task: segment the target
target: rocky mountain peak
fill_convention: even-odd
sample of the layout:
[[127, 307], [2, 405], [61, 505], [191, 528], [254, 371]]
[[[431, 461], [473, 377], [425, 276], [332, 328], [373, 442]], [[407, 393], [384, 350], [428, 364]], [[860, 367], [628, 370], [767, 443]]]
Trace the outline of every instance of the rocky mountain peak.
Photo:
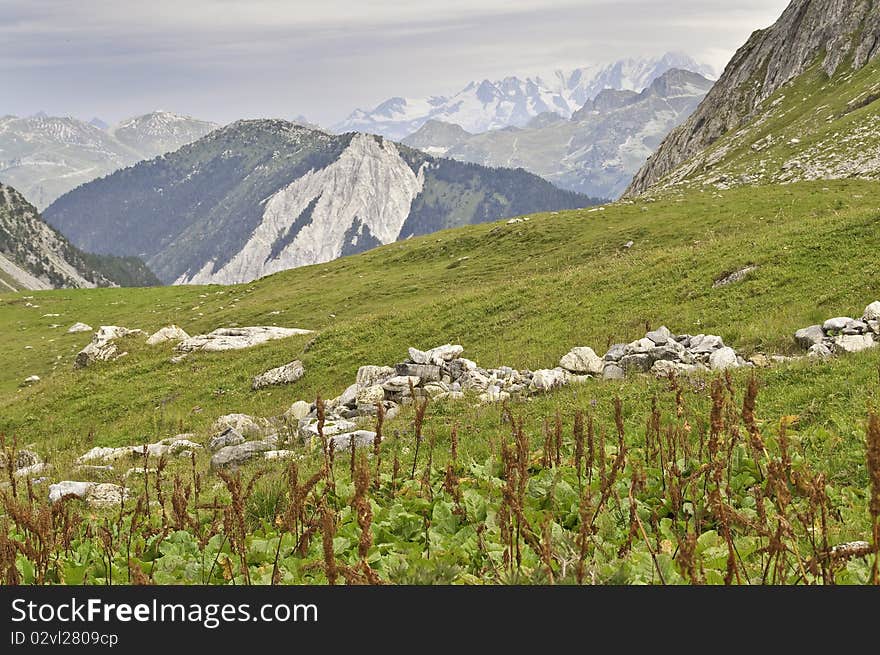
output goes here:
[[776, 23], [769, 28], [755, 32], [733, 58], [720, 79], [691, 118], [668, 136], [657, 152], [637, 175], [627, 192], [628, 197], [641, 194], [686, 161], [709, 146], [725, 134], [741, 127], [753, 118], [760, 109], [761, 103], [787, 83], [796, 78], [820, 61], [825, 73], [831, 76], [844, 66], [860, 69], [880, 54], [880, 8], [874, 0], [793, 0]]

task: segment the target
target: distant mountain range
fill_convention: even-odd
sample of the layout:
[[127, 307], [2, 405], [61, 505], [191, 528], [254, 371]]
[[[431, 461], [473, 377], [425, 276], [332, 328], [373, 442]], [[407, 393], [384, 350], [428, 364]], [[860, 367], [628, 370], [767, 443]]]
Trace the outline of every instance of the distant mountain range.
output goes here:
[[126, 120], [111, 128], [97, 118], [88, 123], [71, 117], [51, 117], [42, 113], [26, 118], [11, 116], [0, 117], [0, 181], [15, 187], [39, 209], [43, 209], [58, 197], [80, 185], [136, 163], [177, 149], [200, 138], [216, 128], [216, 124], [163, 111], [159, 111]]
[[0, 184], [0, 292], [62, 288], [88, 288], [100, 286], [148, 286], [159, 282], [140, 261], [134, 258], [121, 258], [91, 255], [80, 251], [41, 219], [36, 209], [13, 188]]
[[522, 79], [514, 76], [495, 81], [471, 82], [455, 95], [414, 99], [399, 97], [389, 99], [372, 110], [356, 110], [344, 121], [332, 127], [337, 133], [356, 131], [378, 134], [393, 140], [402, 140], [433, 120], [454, 124], [471, 133], [479, 133], [509, 127], [525, 127], [533, 118], [549, 112], [567, 119], [606, 89], [641, 91], [670, 69], [685, 69], [710, 78], [714, 77], [713, 69], [681, 53], [668, 53], [660, 57], [641, 59], [627, 59], [608, 64], [596, 64], [569, 72], [557, 71], [547, 76]]
[[402, 142], [431, 154], [488, 166], [521, 167], [550, 181], [560, 187], [592, 196], [612, 199], [621, 195], [633, 177], [670, 130], [689, 117], [712, 86], [712, 82], [697, 73], [672, 68], [656, 78], [641, 92], [606, 89], [567, 119], [557, 114], [546, 113], [534, 118], [523, 128], [512, 127], [473, 135], [459, 126], [432, 120]]
[[537, 212], [583, 207], [596, 203], [586, 196], [562, 190], [526, 171], [495, 169], [433, 157], [373, 135], [351, 133], [337, 136], [279, 120], [239, 121], [163, 157], [141, 163], [85, 185], [61, 197], [45, 212], [46, 220], [87, 251], [141, 257], [165, 283], [239, 283], [298, 266], [320, 263], [406, 238], [443, 229]]

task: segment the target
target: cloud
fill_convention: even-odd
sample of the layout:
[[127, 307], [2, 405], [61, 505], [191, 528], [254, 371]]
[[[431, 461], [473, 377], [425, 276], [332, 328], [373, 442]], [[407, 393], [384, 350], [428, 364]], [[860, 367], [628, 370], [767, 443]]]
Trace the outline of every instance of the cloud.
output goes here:
[[453, 92], [469, 80], [579, 66], [594, 61], [683, 50], [720, 68], [751, 31], [768, 25], [784, 10], [785, 0], [669, 0], [663, 3], [652, 0], [408, 0], [154, 0], [148, 4], [133, 0], [0, 0], [0, 72], [16, 92], [4, 98], [0, 113], [30, 113], [40, 110], [113, 120], [160, 106], [224, 122], [247, 116], [293, 116], [302, 113], [327, 125], [357, 106], [371, 106], [391, 95], [418, 95]]

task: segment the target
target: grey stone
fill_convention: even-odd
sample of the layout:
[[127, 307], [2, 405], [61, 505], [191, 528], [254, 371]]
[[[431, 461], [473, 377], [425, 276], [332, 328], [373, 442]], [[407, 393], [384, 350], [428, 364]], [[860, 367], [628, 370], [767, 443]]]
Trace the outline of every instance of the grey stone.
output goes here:
[[66, 331], [71, 334], [75, 333], [90, 332], [94, 329], [92, 327], [84, 323], [80, 322], [76, 322]]
[[305, 370], [301, 361], [297, 360], [281, 366], [267, 371], [260, 375], [256, 376], [253, 380], [252, 386], [253, 390], [259, 390], [271, 386], [291, 384], [296, 382], [304, 376]]
[[267, 451], [274, 450], [276, 444], [269, 440], [253, 441], [243, 443], [236, 445], [232, 445], [222, 448], [213, 455], [210, 462], [211, 468], [214, 470], [237, 467], [244, 464], [252, 459], [256, 456]]
[[356, 383], [360, 388], [364, 388], [382, 384], [396, 375], [395, 369], [387, 366], [361, 366], [358, 371], [356, 379]]
[[736, 352], [731, 348], [725, 347], [716, 351], [711, 355], [709, 360], [710, 368], [714, 371], [722, 371], [738, 367], [739, 365]]
[[429, 364], [418, 364], [400, 363], [395, 368], [396, 376], [410, 377], [419, 378], [423, 383], [434, 382], [439, 382], [442, 377], [442, 372], [440, 366]]
[[150, 336], [147, 340], [147, 345], [156, 345], [170, 341], [175, 341], [179, 342], [188, 339], [190, 335], [189, 335], [182, 329], [176, 325], [173, 325], [162, 328]]
[[349, 406], [353, 407], [357, 402], [358, 386], [356, 383], [349, 386], [343, 393], [343, 394], [336, 399], [338, 404], [342, 406]]
[[854, 319], [847, 317], [838, 317], [826, 320], [822, 327], [826, 333], [835, 332], [841, 332], [855, 322]]
[[[350, 432], [357, 429], [357, 425], [351, 421], [343, 420], [325, 420], [323, 427], [323, 435], [327, 437], [346, 432]], [[307, 444], [318, 437], [318, 423], [317, 419], [308, 419], [301, 422], [298, 432], [299, 437]]]
[[130, 330], [124, 327], [112, 326], [101, 326], [90, 342], [75, 356], [74, 368], [79, 369], [87, 367], [97, 362], [111, 361], [122, 356], [115, 341], [128, 336], [146, 334], [141, 330]]
[[863, 316], [863, 320], [868, 321], [880, 321], [880, 301], [876, 301], [867, 306]]
[[85, 496], [85, 500], [90, 507], [98, 509], [104, 508], [119, 507], [123, 501], [128, 499], [130, 495], [129, 491], [125, 488], [116, 484], [106, 483], [97, 483], [87, 489]]
[[696, 335], [691, 338], [691, 343], [689, 349], [692, 353], [699, 354], [709, 354], [725, 346], [721, 337], [713, 335]]
[[[13, 470], [17, 470], [33, 466], [42, 462], [42, 460], [36, 452], [28, 449], [17, 449], [15, 455], [15, 460], [13, 464]], [[0, 451], [0, 470], [6, 469], [8, 466], [7, 453]]]
[[870, 331], [869, 327], [866, 322], [858, 321], [854, 321], [844, 328], [842, 332], [846, 335], [855, 335], [864, 334]]
[[647, 354], [641, 353], [637, 353], [628, 355], [622, 358], [619, 363], [620, 367], [627, 373], [645, 373], [649, 372], [655, 360]]
[[669, 329], [663, 326], [657, 330], [647, 333], [646, 338], [650, 340], [655, 344], [659, 346], [665, 345], [669, 341], [673, 339], [673, 336]]
[[577, 374], [600, 375], [604, 367], [604, 361], [598, 357], [592, 348], [586, 347], [575, 347], [560, 360], [560, 367], [570, 372]]
[[795, 340], [802, 348], [807, 349], [811, 348], [813, 345], [822, 343], [825, 337], [825, 333], [821, 325], [815, 325], [796, 331], [794, 338]]
[[208, 448], [211, 452], [216, 452], [226, 447], [238, 445], [247, 441], [241, 433], [230, 427], [221, 433], [215, 436], [209, 441]]
[[833, 350], [837, 353], [855, 353], [864, 351], [879, 346], [870, 333], [864, 335], [842, 335], [835, 338], [833, 344]]
[[268, 421], [243, 414], [229, 414], [220, 417], [213, 423], [211, 434], [218, 434], [223, 432], [228, 428], [233, 428], [237, 431], [246, 436], [255, 436], [264, 433], [268, 426]]
[[359, 405], [373, 405], [378, 402], [382, 402], [385, 398], [385, 389], [379, 384], [362, 388], [361, 388], [357, 395], [356, 400]]
[[270, 326], [260, 326], [256, 327], [222, 328], [205, 335], [197, 335], [184, 340], [176, 347], [177, 351], [182, 353], [199, 351], [208, 352], [215, 352], [245, 349], [273, 340], [287, 338], [294, 336], [312, 334], [312, 331], [295, 328], [285, 328]]
[[382, 386], [385, 390], [394, 393], [402, 393], [409, 394], [410, 386], [414, 387], [421, 385], [421, 379], [414, 376], [396, 376], [386, 381]]
[[624, 369], [613, 363], [608, 363], [603, 370], [603, 380], [624, 380], [626, 376]]
[[365, 430], [358, 430], [353, 432], [339, 434], [332, 437], [329, 441], [333, 443], [334, 450], [336, 453], [350, 451], [353, 442], [354, 448], [373, 448], [376, 433]]
[[89, 489], [97, 483], [92, 482], [73, 481], [63, 481], [49, 486], [49, 501], [53, 503], [57, 502], [66, 496], [74, 496], [80, 498], [84, 498]]
[[833, 354], [830, 348], [825, 343], [817, 343], [809, 348], [807, 356], [811, 358], [823, 360], [830, 358]]
[[564, 386], [568, 383], [569, 374], [562, 368], [546, 369], [535, 371], [533, 374], [529, 389], [534, 392], [541, 391], [549, 391]]
[[611, 346], [611, 347], [605, 355], [603, 359], [607, 362], [619, 362], [627, 353], [627, 344], [616, 344]]
[[289, 409], [285, 412], [284, 416], [287, 420], [292, 421], [296, 420], [297, 421], [306, 417], [311, 412], [311, 404], [305, 401], [300, 400], [293, 403]]

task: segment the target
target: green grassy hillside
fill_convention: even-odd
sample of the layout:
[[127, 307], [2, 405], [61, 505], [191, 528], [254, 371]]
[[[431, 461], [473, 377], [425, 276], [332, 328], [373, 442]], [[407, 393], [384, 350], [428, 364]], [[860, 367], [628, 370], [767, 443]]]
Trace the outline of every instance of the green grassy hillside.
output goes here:
[[759, 184], [785, 184], [804, 180], [858, 178], [877, 179], [880, 159], [880, 141], [878, 134], [880, 115], [880, 63], [874, 62], [856, 71], [844, 64], [832, 78], [823, 71], [820, 58], [812, 68], [762, 101], [754, 119], [738, 130], [732, 130], [660, 182], [655, 189], [711, 187], [718, 188]]
[[[479, 225], [416, 238], [320, 266], [289, 271], [244, 286], [66, 291], [0, 296], [0, 431], [34, 447], [57, 466], [52, 480], [72, 474], [71, 459], [95, 445], [125, 445], [194, 431], [203, 442], [209, 425], [222, 413], [279, 416], [294, 400], [337, 396], [353, 380], [359, 365], [401, 362], [408, 348], [461, 342], [467, 356], [484, 366], [553, 367], [572, 346], [589, 345], [601, 353], [610, 343], [630, 341], [663, 323], [677, 333], [716, 333], [742, 352], [791, 353], [794, 330], [839, 315], [857, 315], [880, 294], [877, 184], [864, 181], [834, 181], [723, 191], [696, 191], [608, 207], [533, 216], [528, 222]], [[514, 579], [502, 557], [505, 531], [494, 504], [501, 496], [500, 445], [510, 437], [510, 420], [498, 406], [432, 403], [423, 427], [437, 471], [426, 483], [403, 483], [390, 472], [391, 459], [399, 457], [404, 478], [427, 463], [415, 447], [411, 407], [384, 427], [388, 441], [381, 487], [373, 499], [376, 545], [369, 551], [372, 568], [387, 582], [547, 581], [539, 546], [532, 542]], [[759, 371], [758, 415], [771, 457], [794, 448], [795, 464], [825, 474], [837, 519], [825, 534], [832, 544], [869, 537], [864, 439], [867, 413], [878, 405], [878, 353], [874, 351], [823, 363], [797, 362]], [[709, 423], [711, 378], [687, 384], [679, 414], [668, 382], [637, 378], [622, 384], [591, 382], [509, 407], [524, 423], [530, 471], [528, 520], [534, 530], [550, 529], [553, 574], [563, 580], [562, 555], [578, 538], [577, 483], [570, 468], [551, 468], [539, 452], [557, 413], [565, 427], [565, 459], [574, 458], [571, 424], [577, 410], [596, 415], [597, 433], [608, 431], [609, 467], [615, 455], [614, 397], [622, 398], [621, 424], [634, 454], [645, 450], [653, 397], [672, 434], [693, 435], [701, 455]], [[690, 523], [684, 514], [665, 525], [666, 478], [653, 467], [649, 447], [626, 466], [618, 487], [593, 480], [600, 524], [590, 551], [595, 582], [652, 582], [656, 568], [665, 572], [664, 581], [694, 581], [670, 547], [656, 564], [642, 541], [614, 556], [626, 536], [629, 482], [648, 472], [648, 488], [633, 490], [652, 540], [686, 543]], [[91, 336], [64, 332], [75, 321], [153, 330], [173, 322], [194, 334], [225, 326], [274, 325], [314, 329], [315, 335], [278, 341], [244, 352], [193, 355], [180, 364], [171, 364], [172, 346], [148, 347], [137, 338], [124, 341], [128, 357], [74, 372], [73, 357]], [[284, 548], [284, 582], [324, 581], [324, 573], [310, 573], [285, 535], [272, 540], [272, 522], [288, 505], [282, 463], [276, 464], [248, 502], [250, 537], [245, 548]], [[338, 487], [318, 487], [338, 513], [337, 556], [353, 565], [359, 560], [356, 522], [347, 507], [351, 495], [346, 454]], [[729, 500], [740, 512], [755, 513], [752, 487], [769, 470], [763, 459], [746, 475], [748, 457], [730, 436]], [[476, 552], [476, 525], [453, 516], [456, 505], [446, 494], [443, 469], [451, 459], [451, 426], [459, 432], [455, 462], [468, 505], [467, 516], [481, 515], [489, 550]], [[702, 561], [704, 581], [723, 581], [726, 549], [718, 522], [697, 523], [702, 551], [716, 549]], [[296, 385], [255, 392], [249, 387], [252, 376], [298, 357], [307, 373]], [[149, 573], [156, 582], [224, 581], [220, 568], [185, 572], [153, 550]], [[761, 579], [763, 533], [742, 527], [736, 548], [750, 549], [737, 572]], [[726, 406], [736, 422], [749, 372], [732, 376]], [[244, 576], [267, 582], [275, 575], [264, 551]], [[714, 281], [749, 264], [759, 266], [744, 281], [715, 289]], [[866, 581], [867, 565], [859, 559], [839, 581]], [[299, 463], [308, 472], [320, 467], [321, 453], [310, 452]], [[173, 548], [200, 550], [184, 533]], [[700, 461], [684, 459], [683, 470], [700, 472]], [[33, 373], [43, 379], [31, 388], [18, 386]], [[320, 559], [321, 543], [306, 547], [308, 557]], [[437, 569], [424, 564], [425, 550], [434, 554]], [[421, 531], [429, 530], [428, 543], [416, 546]], [[213, 478], [202, 483], [222, 495]], [[553, 501], [557, 483], [568, 490]], [[169, 469], [186, 473], [190, 463]]]

